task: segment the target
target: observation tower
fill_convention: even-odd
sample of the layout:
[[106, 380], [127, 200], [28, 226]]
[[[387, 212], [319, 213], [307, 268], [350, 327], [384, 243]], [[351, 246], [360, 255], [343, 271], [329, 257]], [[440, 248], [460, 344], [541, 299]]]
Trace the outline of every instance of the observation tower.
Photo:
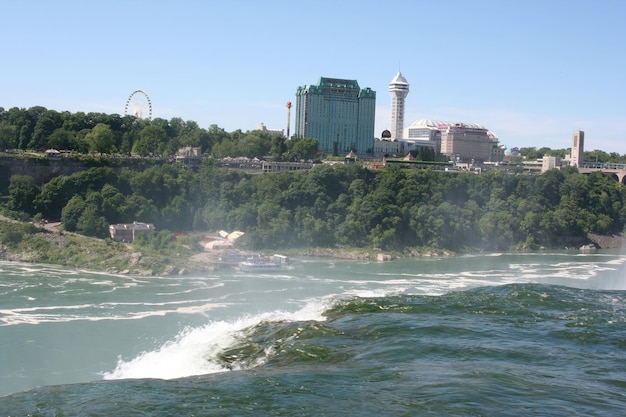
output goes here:
[[389, 90], [391, 97], [391, 140], [401, 139], [403, 135], [405, 104], [405, 99], [409, 92], [409, 84], [399, 71], [389, 84]]

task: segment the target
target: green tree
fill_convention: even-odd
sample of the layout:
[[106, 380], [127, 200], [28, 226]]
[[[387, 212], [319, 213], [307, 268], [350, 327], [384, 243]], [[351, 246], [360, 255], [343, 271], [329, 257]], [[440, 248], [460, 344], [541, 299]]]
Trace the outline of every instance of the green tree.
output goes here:
[[68, 231], [73, 232], [77, 231], [79, 221], [82, 215], [85, 211], [87, 206], [84, 199], [80, 196], [73, 196], [63, 208], [61, 214], [61, 220], [64, 230]]
[[18, 130], [17, 130], [16, 126], [2, 123], [0, 123], [0, 151], [8, 149], [13, 149], [17, 147], [17, 134]]
[[36, 213], [34, 202], [40, 191], [39, 187], [36, 185], [32, 176], [24, 175], [13, 175], [10, 179], [8, 190], [9, 194], [7, 202], [7, 207], [11, 210], [19, 212], [23, 212], [31, 215]]
[[189, 146], [192, 147], [200, 147], [203, 153], [210, 152], [212, 146], [210, 143], [210, 137], [208, 133], [203, 129], [195, 129], [189, 132], [184, 131], [179, 138], [179, 142], [181, 147]]
[[215, 144], [212, 149], [212, 153], [214, 157], [218, 158], [233, 157], [239, 156], [239, 152], [235, 143], [230, 140], [224, 140], [219, 143]]
[[141, 195], [134, 194], [126, 196], [124, 203], [119, 207], [118, 211], [120, 215], [120, 219], [125, 222], [138, 221], [150, 223], [156, 223], [159, 215], [159, 211], [152, 200]]
[[111, 223], [118, 223], [127, 221], [128, 217], [127, 213], [124, 213], [119, 210], [126, 207], [125, 204], [126, 197], [112, 184], [105, 184], [100, 191], [100, 195], [102, 199], [101, 206], [102, 215]]
[[98, 153], [111, 153], [115, 151], [114, 143], [115, 144], [113, 132], [109, 126], [103, 123], [98, 123], [85, 137], [85, 141], [87, 142], [90, 151]]
[[592, 163], [606, 163], [611, 161], [611, 157], [608, 153], [601, 150], [597, 150], [590, 151], [585, 151], [583, 157], [584, 161]]
[[289, 159], [292, 160], [310, 160], [315, 159], [317, 154], [318, 150], [319, 143], [317, 139], [309, 138], [295, 138], [288, 141], [287, 143]]
[[148, 125], [139, 132], [139, 139], [133, 144], [132, 152], [142, 156], [162, 154], [168, 142], [168, 137], [167, 132], [162, 126], [152, 125]]
[[63, 128], [61, 128], [56, 130], [49, 136], [48, 141], [48, 146], [55, 149], [62, 150], [71, 150], [76, 151], [82, 153], [86, 153], [88, 150], [88, 148], [84, 142], [77, 140], [77, 133]]
[[32, 149], [45, 149], [49, 147], [48, 142], [48, 138], [54, 131], [62, 126], [63, 121], [61, 117], [61, 114], [53, 110], [47, 110], [38, 115], [33, 131], [32, 138], [28, 147]]
[[269, 154], [271, 143], [270, 135], [264, 135], [256, 131], [245, 134], [245, 135], [239, 142], [238, 146], [239, 150], [239, 155], [251, 158], [258, 157], [260, 158]]
[[40, 106], [36, 106], [25, 110], [21, 109], [17, 110], [16, 121], [16, 126], [19, 126], [19, 138], [18, 145], [19, 149], [25, 150], [29, 148], [34, 149], [38, 142], [39, 138], [34, 138], [33, 134], [35, 126], [40, 117], [47, 112], [47, 108]]
[[76, 226], [76, 231], [86, 236], [90, 236], [100, 238], [104, 238], [108, 236], [108, 227], [109, 225], [106, 219], [101, 215], [97, 206], [93, 204], [86, 204], [84, 211], [81, 213]]
[[100, 189], [107, 183], [111, 183], [115, 182], [116, 176], [113, 170], [109, 168], [91, 168], [85, 171], [78, 172], [69, 176], [63, 175], [55, 177], [47, 183], [43, 184], [40, 194], [36, 197], [35, 202], [37, 209], [46, 217], [50, 219], [59, 219], [63, 208], [71, 198], [77, 195], [86, 196], [89, 191], [95, 191]]
[[286, 143], [285, 138], [279, 135], [274, 135], [271, 140], [270, 151], [270, 155], [276, 160], [282, 160], [283, 154], [287, 152], [288, 148]]

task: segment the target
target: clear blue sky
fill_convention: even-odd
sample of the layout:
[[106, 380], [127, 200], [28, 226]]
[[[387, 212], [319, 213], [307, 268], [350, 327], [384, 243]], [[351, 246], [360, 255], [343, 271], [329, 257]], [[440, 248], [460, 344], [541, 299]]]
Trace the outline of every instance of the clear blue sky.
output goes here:
[[[572, 130], [585, 130], [585, 150], [597, 149], [626, 154], [626, 1], [622, 0], [466, 0], [255, 1], [251, 0], [208, 1], [78, 1], [23, 0], [2, 2], [2, 70], [0, 74], [0, 104], [1, 108], [43, 106], [49, 109], [123, 114], [127, 97], [136, 89], [144, 89], [152, 100], [154, 117], [192, 119], [205, 129], [214, 123], [228, 131], [256, 129], [262, 121], [269, 128], [287, 128], [287, 100], [294, 103], [297, 86], [317, 83], [321, 76], [356, 79], [361, 87], [370, 87], [377, 92], [376, 136], [390, 125], [389, 83], [399, 69], [411, 84], [406, 103], [405, 125], [423, 118], [479, 123], [496, 133], [505, 146], [570, 148]], [[295, 112], [292, 108], [291, 130], [295, 128]]]

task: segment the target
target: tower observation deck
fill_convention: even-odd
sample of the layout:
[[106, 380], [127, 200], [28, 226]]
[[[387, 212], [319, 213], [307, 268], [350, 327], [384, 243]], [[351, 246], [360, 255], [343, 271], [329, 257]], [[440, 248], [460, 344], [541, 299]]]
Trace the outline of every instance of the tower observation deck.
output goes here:
[[389, 90], [391, 97], [391, 140], [396, 140], [402, 138], [403, 134], [404, 124], [405, 99], [409, 92], [409, 84], [406, 80], [399, 71], [389, 84]]

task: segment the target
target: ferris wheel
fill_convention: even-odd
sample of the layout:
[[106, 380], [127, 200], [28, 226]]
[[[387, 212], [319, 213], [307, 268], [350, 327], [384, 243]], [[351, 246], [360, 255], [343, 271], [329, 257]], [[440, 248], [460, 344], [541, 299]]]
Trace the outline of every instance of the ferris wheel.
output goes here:
[[152, 107], [150, 99], [146, 92], [142, 90], [136, 90], [131, 93], [126, 102], [124, 114], [134, 116], [138, 118], [151, 120], [152, 116]]

